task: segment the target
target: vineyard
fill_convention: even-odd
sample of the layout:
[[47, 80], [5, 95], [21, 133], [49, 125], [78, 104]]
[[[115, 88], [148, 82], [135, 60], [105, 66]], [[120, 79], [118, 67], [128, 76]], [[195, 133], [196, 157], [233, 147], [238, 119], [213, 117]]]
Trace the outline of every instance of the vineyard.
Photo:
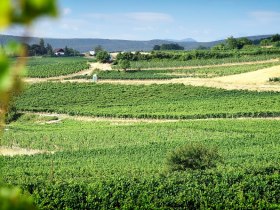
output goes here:
[[[218, 67], [192, 68], [187, 69], [165, 70], [138, 70], [116, 71], [94, 71], [93, 74], [97, 74], [99, 79], [128, 80], [137, 80], [141, 79], [142, 80], [163, 79], [184, 78], [189, 77], [210, 78], [214, 77], [231, 75], [243, 73], [253, 71], [270, 67], [280, 65], [280, 62], [271, 62], [273, 63], [257, 64], [246, 65], [226, 66], [228, 67], [222, 66]], [[75, 76], [70, 79], [92, 79], [92, 76], [85, 76]]]
[[[105, 117], [138, 118], [152, 118], [183, 119], [198, 118], [235, 117], [250, 116], [255, 117], [280, 116], [280, 100], [279, 93], [265, 92], [235, 91], [229, 91], [211, 88], [186, 86], [178, 84], [145, 86], [100, 84], [60, 83], [40, 83], [31, 85], [17, 101], [17, 105], [20, 110], [31, 111], [43, 111], [65, 113], [72, 115], [79, 115]], [[33, 99], [36, 95], [36, 100]]]
[[[234, 51], [217, 53], [202, 51], [198, 54], [194, 52], [160, 52], [154, 56], [167, 56], [175, 55], [174, 59], [169, 58], [142, 60], [141, 55], [137, 54], [141, 60], [131, 60], [132, 69], [125, 71], [107, 70], [101, 65], [91, 65], [92, 73], [98, 75], [98, 82], [91, 82], [93, 75], [73, 74], [90, 67], [87, 58], [31, 58], [28, 63], [28, 76], [38, 81], [25, 84], [24, 90], [13, 102], [13, 110], [17, 110], [17, 119], [6, 126], [1, 137], [0, 154], [3, 149], [14, 151], [8, 156], [0, 155], [2, 182], [11, 185], [19, 187], [31, 195], [38, 209], [182, 209], [280, 209], [280, 203], [280, 93], [270, 91], [229, 90], [199, 86], [193, 86], [181, 84], [165, 84], [137, 85], [137, 81], [127, 81], [130, 85], [103, 83], [99, 80], [152, 80], [162, 80], [191, 77], [208, 78], [232, 75], [256, 71], [262, 75], [272, 70], [270, 82], [268, 75], [265, 81], [268, 85], [275, 86], [279, 85], [278, 69], [280, 62], [271, 58], [279, 58], [278, 50], [269, 50], [257, 52], [240, 51], [237, 57]], [[210, 167], [193, 168], [189, 167], [178, 170], [170, 168], [170, 154], [180, 154], [174, 158], [182, 167], [186, 165], [181, 159], [197, 162], [208, 157], [210, 148], [217, 152], [218, 162]], [[201, 145], [190, 152], [192, 158], [188, 158], [186, 153], [175, 152], [192, 145]], [[177, 60], [183, 56], [209, 56], [205, 59]], [[235, 63], [240, 61], [239, 65], [215, 66], [207, 66], [211, 64]], [[26, 155], [16, 155], [16, 150], [24, 150]], [[204, 147], [204, 158], [197, 155]], [[249, 61], [265, 61], [257, 63], [243, 63]], [[209, 58], [216, 55], [220, 58]], [[147, 59], [149, 54], [142, 57]], [[49, 79], [36, 79], [58, 77]], [[171, 67], [183, 67], [177, 69]]]
[[[280, 121], [255, 119], [251, 120], [220, 119], [216, 120], [190, 121], [166, 123], [153, 123], [115, 124], [109, 122], [84, 122], [65, 120], [57, 124], [39, 124], [32, 121], [20, 121], [9, 126], [9, 130], [5, 131], [2, 141], [7, 146], [16, 145], [20, 147], [38, 149], [48, 151], [54, 151], [54, 154], [43, 154], [32, 156], [0, 157], [4, 164], [2, 172], [5, 182], [21, 186], [32, 193], [37, 204], [42, 209], [96, 209], [120, 207], [147, 206], [147, 208], [162, 208], [167, 205], [171, 208], [188, 206], [190, 208], [233, 208], [237, 206], [244, 206], [255, 208], [268, 208], [279, 205], [279, 187], [280, 135], [279, 131]], [[217, 168], [204, 171], [181, 172], [167, 173], [165, 163], [168, 152], [189, 142], [200, 142], [207, 145], [217, 147], [223, 159]]]
[[27, 75], [28, 77], [37, 78], [43, 78], [59, 76], [66, 75], [78, 72], [82, 70], [90, 68], [89, 67], [88, 63], [87, 65], [87, 60], [83, 58], [75, 57], [77, 58], [33, 58], [28, 61], [27, 68]]
[[[150, 60], [148, 62], [144, 60], [136, 61], [131, 61], [131, 68], [136, 69], [141, 69], [150, 68], [148, 69], [157, 68], [169, 68], [176, 67], [193, 66], [214, 65], [224, 64], [229, 63], [234, 63], [251, 62], [268, 60], [275, 59], [279, 58], [279, 53], [278, 55], [273, 54], [271, 55], [266, 55], [250, 56], [238, 57], [234, 57], [215, 59], [203, 59], [185, 60], [187, 61], [181, 60], [160, 59], [156, 59]], [[117, 66], [113, 66], [113, 68], [117, 69], [119, 67]]]

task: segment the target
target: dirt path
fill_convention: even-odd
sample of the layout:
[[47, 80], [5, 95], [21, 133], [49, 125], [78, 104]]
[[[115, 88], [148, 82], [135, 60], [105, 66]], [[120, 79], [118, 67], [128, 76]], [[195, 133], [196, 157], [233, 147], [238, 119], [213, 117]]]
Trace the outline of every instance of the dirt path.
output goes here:
[[183, 78], [167, 80], [102, 80], [98, 82], [101, 83], [123, 84], [132, 85], [146, 85], [157, 84], [182, 83], [186, 85], [201, 86], [220, 88], [230, 90], [237, 89], [241, 89], [263, 91], [280, 91], [280, 84], [273, 84], [268, 82], [269, 78], [274, 77], [280, 77], [280, 64], [279, 66], [275, 66], [255, 71], [234, 75], [220, 77], [210, 78]]
[[0, 148], [0, 155], [4, 156], [8, 156], [23, 155], [33, 155], [38, 154], [49, 153], [53, 154], [53, 152], [50, 152], [42, 150], [36, 150], [23, 148], [17, 147], [7, 147], [3, 146], [1, 147]]
[[[220, 88], [229, 90], [240, 89], [250, 90], [265, 91], [276, 91], [280, 92], [280, 85], [276, 83], [268, 83], [269, 78], [276, 77], [280, 77], [280, 65], [277, 66], [275, 66], [259, 70], [253, 72], [249, 72], [240, 74], [220, 77], [210, 78], [182, 78], [166, 80], [99, 80], [98, 83], [124, 84], [125, 85], [140, 85], [163, 84], [176, 84], [181, 83], [186, 85], [201, 86]], [[48, 78], [29, 78], [25, 79], [26, 82], [33, 83], [43, 82], [50, 81], [57, 81], [65, 83], [68, 82], [87, 83], [92, 82], [91, 80], [81, 79], [71, 79], [65, 80], [66, 78], [70, 78], [74, 76], [89, 74], [95, 69], [106, 70], [110, 70], [111, 68], [110, 64], [92, 63], [90, 69], [86, 70], [73, 74], [64, 76]], [[272, 60], [267, 61], [247, 62], [245, 64], [262, 63], [271, 62]], [[236, 64], [224, 64], [219, 66], [239, 65], [243, 65], [245, 63], [240, 63]], [[280, 60], [276, 59], [272, 61], [278, 62]]]

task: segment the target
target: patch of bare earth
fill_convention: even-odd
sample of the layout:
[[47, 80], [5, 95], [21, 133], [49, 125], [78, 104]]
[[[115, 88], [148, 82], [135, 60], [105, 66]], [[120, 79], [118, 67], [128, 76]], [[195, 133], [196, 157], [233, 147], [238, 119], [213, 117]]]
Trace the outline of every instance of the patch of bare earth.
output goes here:
[[167, 84], [172, 83], [174, 84], [181, 83], [186, 85], [201, 86], [220, 88], [230, 90], [237, 89], [241, 89], [263, 91], [275, 91], [280, 92], [280, 84], [272, 84], [268, 82], [269, 78], [276, 77], [280, 77], [280, 65], [271, 67], [255, 71], [234, 75], [226, 76], [211, 78], [183, 78], [167, 80], [103, 80], [98, 82], [101, 83], [123, 84], [132, 85], [140, 85], [163, 84]]
[[6, 147], [2, 146], [1, 148], [0, 146], [0, 155], [4, 156], [8, 156], [25, 155], [34, 155], [38, 154], [49, 153], [53, 154], [53, 152], [50, 152], [42, 150], [36, 150], [24, 148], [16, 147]]

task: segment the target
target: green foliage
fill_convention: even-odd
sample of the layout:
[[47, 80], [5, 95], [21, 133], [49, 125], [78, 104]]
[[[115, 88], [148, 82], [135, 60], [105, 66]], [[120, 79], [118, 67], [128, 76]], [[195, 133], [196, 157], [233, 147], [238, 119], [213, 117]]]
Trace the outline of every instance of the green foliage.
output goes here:
[[226, 39], [225, 44], [225, 48], [230, 50], [235, 49], [242, 49], [244, 46], [248, 45], [252, 45], [253, 43], [252, 41], [247, 38], [243, 37], [245, 38], [239, 38], [237, 39], [233, 37], [230, 37]]
[[276, 47], [280, 47], [280, 41], [278, 41], [274, 43], [273, 46]]
[[33, 205], [33, 201], [30, 196], [23, 194], [21, 190], [18, 188], [12, 188], [0, 187], [0, 209], [3, 210], [33, 210], [38, 209]]
[[64, 56], [79, 56], [80, 54], [80, 52], [72, 48], [67, 48], [69, 47], [65, 46], [64, 51]]
[[77, 57], [73, 58], [66, 58], [62, 57], [64, 58], [32, 58], [28, 60], [27, 67], [27, 77], [40, 78], [54, 77], [57, 76], [66, 75], [78, 72], [89, 68], [89, 64], [88, 64], [86, 59]]
[[[134, 208], [146, 206], [149, 208], [189, 208], [232, 209], [245, 206], [265, 209], [279, 206], [280, 198], [280, 179], [279, 175], [280, 165], [280, 135], [279, 131], [280, 121], [271, 119], [219, 119], [215, 120], [195, 120], [159, 123], [151, 123], [123, 121], [108, 122], [104, 121], [88, 122], [65, 120], [58, 124], [41, 124], [25, 121], [11, 124], [2, 139], [3, 145], [37, 149], [56, 152], [52, 154], [42, 154], [30, 156], [0, 157], [4, 164], [1, 172], [5, 182], [18, 185], [31, 193], [37, 206], [41, 209], [86, 209]], [[223, 164], [216, 168], [166, 174], [164, 169], [166, 153], [191, 142], [198, 142], [211, 148], [217, 147], [223, 159]], [[53, 169], [53, 179], [49, 177]]]
[[170, 171], [176, 171], [197, 170], [206, 170], [204, 169], [215, 167], [217, 163], [221, 160], [221, 158], [216, 148], [209, 148], [209, 146], [204, 145], [200, 143], [191, 143], [178, 148], [170, 153], [167, 159], [167, 164]]
[[146, 63], [147, 66], [151, 62], [155, 62], [159, 63], [166, 62], [160, 66], [165, 67], [171, 66], [167, 62], [174, 63], [174, 62], [181, 63], [185, 63], [189, 65], [196, 65], [215, 64], [219, 64], [228, 62], [239, 62], [261, 60], [265, 60], [279, 57], [280, 51], [278, 48], [262, 48], [258, 47], [254, 48], [247, 48], [251, 45], [245, 45], [245, 48], [241, 50], [218, 50], [214, 48], [213, 50], [202, 50], [180, 51], [153, 51], [149, 54], [137, 53], [125, 52], [127, 53], [119, 53], [116, 58], [116, 65], [119, 60], [128, 60], [134, 62], [141, 62]]
[[274, 78], [269, 78], [269, 82], [280, 82], [280, 77], [272, 77]]
[[125, 60], [121, 60], [118, 62], [118, 66], [119, 68], [124, 70], [125, 71], [131, 67], [130, 62], [131, 61]]
[[101, 45], [97, 45], [94, 49], [94, 50], [96, 54], [102, 51], [104, 51], [103, 47]]
[[265, 39], [261, 41], [260, 44], [262, 46], [270, 46], [272, 44], [271, 41], [272, 40], [266, 39]]
[[160, 48], [160, 45], [154, 45], [153, 50], [160, 50], [161, 46]]
[[279, 42], [280, 40], [280, 35], [278, 34], [276, 34], [271, 37], [271, 42]]
[[279, 209], [280, 177], [277, 171], [266, 174], [265, 168], [263, 171], [256, 171], [244, 173], [237, 173], [233, 171], [224, 174], [216, 173], [201, 173], [199, 172], [190, 174], [182, 173], [178, 173], [166, 176], [159, 176], [148, 178], [116, 178], [111, 180], [90, 184], [73, 182], [68, 184], [64, 183], [57, 183], [53, 185], [36, 185], [34, 195], [36, 202], [41, 209]]
[[[181, 60], [159, 59], [155, 59], [147, 61], [142, 60], [136, 61], [131, 61], [131, 67], [132, 69], [136, 69], [141, 68], [141, 69], [150, 68], [162, 68], [183, 67], [196, 66], [215, 65], [231, 63], [239, 63], [246, 62], [261, 61], [279, 58], [279, 55], [275, 54], [268, 54], [266, 55], [238, 55], [235, 57], [222, 58], [214, 59], [201, 59]], [[113, 66], [114, 70], [117, 66]]]
[[166, 118], [173, 119], [211, 118], [224, 117], [236, 117], [249, 116], [253, 117], [280, 116], [279, 108], [280, 100], [279, 93], [267, 92], [241, 91], [231, 91], [220, 89], [201, 87], [186, 86], [181, 84], [155, 85], [146, 86], [144, 85], [125, 85], [97, 84], [89, 83], [85, 84], [75, 83], [42, 83], [38, 84], [34, 84], [27, 88], [24, 94], [18, 98], [16, 105], [19, 110], [38, 111], [46, 111], [73, 114], [76, 115], [86, 115], [104, 117], [139, 118]]
[[[137, 79], [135, 80], [142, 79], [163, 79], [184, 78], [193, 77], [208, 78], [220, 76], [232, 75], [237, 74], [253, 71], [273, 66], [279, 65], [279, 62], [274, 62], [270, 63], [261, 64], [243, 65], [242, 64], [238, 65], [225, 67], [224, 66], [216, 67], [207, 67], [201, 68], [203, 67], [197, 68], [183, 69], [171, 70], [173, 69], [165, 70], [130, 70], [125, 72], [113, 71], [103, 71], [95, 72], [100, 79], [127, 79], [132, 80]], [[73, 78], [77, 79], [80, 78], [91, 79], [91, 76], [79, 76]], [[174, 63], [171, 62], [167, 62], [170, 66]], [[155, 63], [148, 63], [151, 65], [157, 64]], [[167, 63], [163, 61], [161, 62], [164, 64]]]
[[56, 0], [30, 0], [20, 1], [13, 2], [9, 0], [3, 0], [1, 1], [0, 10], [0, 27], [7, 27], [7, 26], [15, 23], [18, 24], [24, 24], [28, 25], [29, 24], [37, 18], [44, 16], [57, 16]]
[[11, 106], [9, 106], [8, 112], [6, 114], [5, 119], [5, 123], [8, 124], [12, 122], [17, 120], [21, 115], [22, 114], [18, 113], [17, 108], [13, 105]]
[[[169, 44], [163, 44], [161, 45], [159, 50], [184, 50], [184, 47], [179, 45], [180, 44], [175, 43], [171, 43]], [[158, 47], [156, 44], [154, 47], [155, 51], [156, 49], [157, 51]]]
[[97, 61], [101, 62], [102, 63], [108, 63], [110, 60], [110, 54], [106, 51], [101, 51], [97, 53], [96, 56]]

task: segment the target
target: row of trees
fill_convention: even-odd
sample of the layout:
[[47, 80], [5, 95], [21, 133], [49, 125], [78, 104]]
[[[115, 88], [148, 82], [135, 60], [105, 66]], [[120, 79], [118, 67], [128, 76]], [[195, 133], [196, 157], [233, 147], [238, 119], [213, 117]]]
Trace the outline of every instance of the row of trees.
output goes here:
[[[27, 51], [28, 56], [55, 56], [55, 53], [53, 48], [48, 42], [45, 46], [45, 42], [44, 39], [40, 39], [39, 43], [38, 44], [34, 44], [30, 45], [26, 43], [24, 45]], [[64, 51], [64, 55], [67, 56], [73, 56], [80, 55], [80, 52], [69, 47], [65, 46]]]
[[261, 40], [260, 45], [263, 46], [269, 46], [280, 47], [280, 35], [278, 34], [273, 35], [272, 37], [265, 39]]
[[184, 47], [179, 45], [180, 44], [175, 43], [171, 43], [169, 44], [155, 45], [153, 48], [153, 50], [184, 50]]
[[241, 38], [236, 38], [232, 37], [232, 36], [226, 39], [224, 43], [219, 44], [213, 47], [212, 49], [217, 50], [229, 50], [238, 49], [249, 48], [257, 45], [264, 46], [269, 46], [280, 47], [280, 35], [278, 34], [276, 34], [268, 38], [259, 40], [255, 40], [253, 41], [245, 37]]

